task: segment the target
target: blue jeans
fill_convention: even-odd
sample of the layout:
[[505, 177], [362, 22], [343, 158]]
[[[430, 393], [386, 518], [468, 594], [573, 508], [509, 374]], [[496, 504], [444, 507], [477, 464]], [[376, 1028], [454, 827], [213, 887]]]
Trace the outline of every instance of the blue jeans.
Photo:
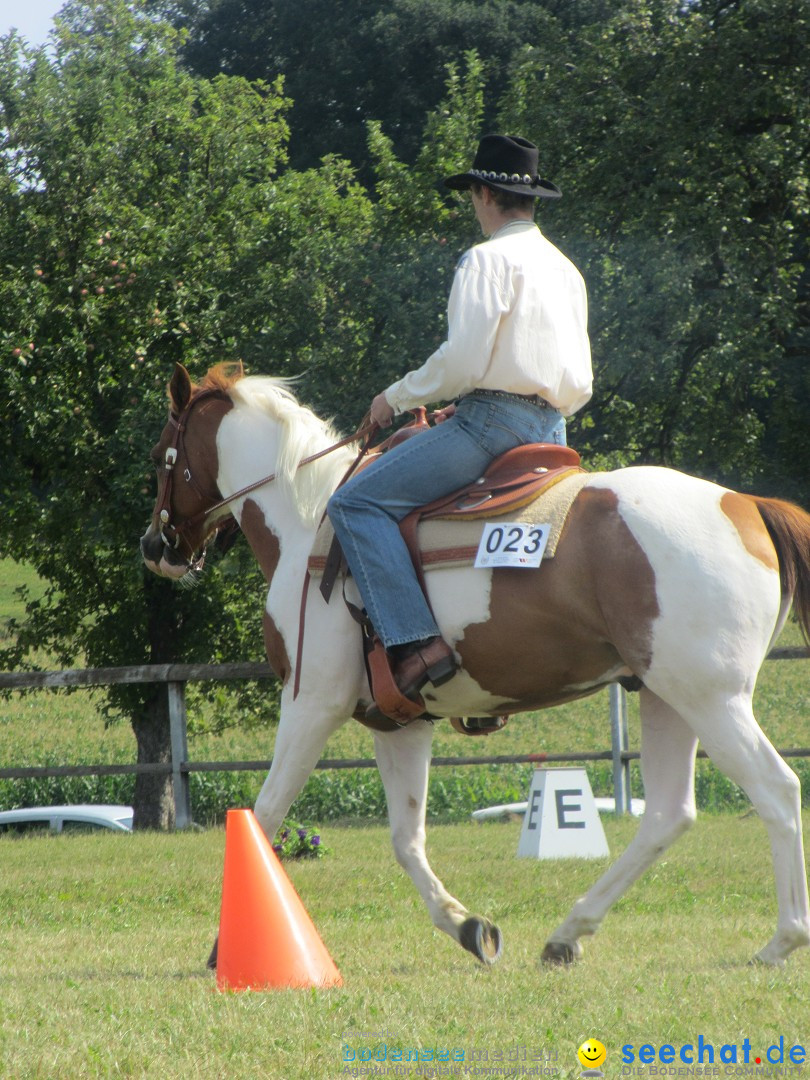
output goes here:
[[480, 390], [461, 399], [452, 418], [407, 440], [387, 452], [333, 493], [327, 511], [371, 622], [386, 648], [438, 635], [440, 631], [426, 601], [398, 524], [409, 512], [479, 478], [496, 456], [519, 445], [534, 442], [565, 444], [565, 420], [558, 411], [516, 399], [491, 396]]

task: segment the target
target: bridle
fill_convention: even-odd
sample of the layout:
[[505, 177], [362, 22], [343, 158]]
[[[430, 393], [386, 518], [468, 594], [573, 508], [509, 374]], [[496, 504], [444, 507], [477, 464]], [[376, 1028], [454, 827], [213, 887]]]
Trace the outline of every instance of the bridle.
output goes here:
[[[184, 436], [192, 409], [200, 402], [213, 397], [223, 398], [222, 390], [215, 388], [204, 388], [195, 393], [180, 413], [170, 412], [169, 422], [175, 429], [172, 441], [165, 451], [163, 468], [156, 509], [161, 539], [166, 547], [179, 553], [181, 542], [185, 543], [192, 557], [186, 561], [192, 569], [201, 567], [205, 557], [205, 545], [199, 557], [195, 561], [193, 547], [184, 536], [185, 532], [203, 522], [206, 518], [239, 499], [273, 481], [277, 478], [277, 473], [272, 473], [246, 486], [191, 516], [180, 527], [171, 521], [171, 506], [173, 485], [178, 458], [183, 452], [187, 463], [183, 472], [184, 479], [205, 502], [210, 498], [197, 484], [188, 465], [188, 459], [184, 446]], [[363, 440], [360, 452], [349, 472], [353, 471], [359, 461], [367, 451], [378, 425], [367, 416], [359, 428], [351, 435], [301, 460], [297, 467], [302, 467], [358, 440]], [[229, 510], [227, 517], [234, 517]]]
[[[188, 456], [185, 452], [184, 435], [192, 408], [200, 402], [212, 397], [222, 395], [215, 389], [204, 389], [190, 399], [186, 406], [179, 414], [173, 411], [170, 413], [169, 422], [175, 429], [171, 443], [165, 450], [163, 467], [156, 509], [161, 538], [165, 546], [178, 552], [183, 538], [183, 530], [197, 524], [197, 518], [203, 519], [209, 511], [202, 515], [197, 514], [187, 520], [182, 528], [173, 524], [171, 517], [171, 506], [176, 463], [182, 452], [188, 463]], [[203, 492], [186, 464], [183, 474], [185, 480], [204, 501], [208, 501], [210, 497]], [[193, 548], [187, 544], [191, 554], [193, 561]]]

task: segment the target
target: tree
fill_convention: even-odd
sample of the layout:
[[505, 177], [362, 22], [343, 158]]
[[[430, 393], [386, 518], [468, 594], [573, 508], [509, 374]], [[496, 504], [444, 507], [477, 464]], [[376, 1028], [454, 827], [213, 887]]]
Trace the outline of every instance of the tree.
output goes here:
[[[470, 53], [462, 73], [453, 66], [446, 76], [446, 97], [426, 119], [420, 152], [413, 164], [404, 164], [396, 155], [393, 144], [378, 123], [370, 123], [368, 135], [373, 201], [368, 203], [367, 233], [360, 243], [356, 231], [345, 230], [337, 218], [329, 234], [334, 278], [303, 281], [305, 290], [331, 289], [332, 303], [324, 305], [324, 336], [312, 346], [297, 347], [300, 394], [315, 408], [338, 419], [347, 430], [356, 426], [376, 393], [413, 366], [419, 366], [445, 337], [448, 293], [458, 257], [480, 234], [468, 199], [450, 196], [441, 187], [440, 178], [465, 168], [479, 131], [482, 107], [483, 77], [480, 61]], [[294, 271], [299, 276], [321, 273], [322, 263], [303, 257], [300, 249]], [[261, 343], [261, 334], [246, 329], [246, 356]], [[288, 329], [293, 336], [302, 332], [303, 325], [291, 319]], [[303, 241], [303, 253], [310, 243], [320, 242], [317, 232]], [[259, 327], [261, 311], [254, 313]]]
[[314, 166], [326, 153], [337, 153], [351, 160], [364, 180], [372, 179], [367, 164], [366, 123], [379, 121], [400, 159], [412, 165], [419, 154], [425, 118], [443, 100], [447, 68], [475, 48], [483, 64], [487, 122], [493, 121], [496, 103], [507, 83], [513, 56], [526, 43], [559, 39], [561, 30], [571, 25], [583, 26], [618, 6], [619, 0], [593, 0], [571, 4], [564, 0], [355, 0], [350, 4], [336, 4], [321, 0], [211, 0], [203, 5], [176, 0], [153, 0], [153, 4], [190, 32], [184, 56], [191, 69], [209, 78], [220, 72], [267, 79], [283, 73], [293, 105], [291, 113], [291, 161], [298, 167]]
[[[2, 657], [8, 666], [21, 666], [33, 646], [49, 648], [63, 665], [80, 659], [88, 666], [258, 657], [261, 638], [258, 578], [238, 556], [210, 570], [205, 588], [186, 593], [152, 577], [141, 567], [136, 548], [155, 497], [147, 457], [165, 415], [165, 383], [177, 359], [196, 372], [247, 349], [255, 369], [287, 374], [324, 343], [325, 352], [347, 349], [357, 330], [341, 303], [342, 264], [367, 235], [370, 206], [345, 166], [335, 160], [308, 174], [278, 173], [286, 158], [287, 125], [281, 84], [249, 83], [238, 77], [197, 80], [177, 65], [178, 32], [146, 16], [142, 5], [115, 0], [78, 0], [63, 11], [52, 54], [27, 50], [15, 36], [0, 42], [0, 391], [3, 407], [0, 550], [31, 562], [50, 585], [42, 603], [30, 605], [15, 647]], [[128, 715], [136, 734], [139, 761], [168, 761], [170, 746], [164, 699], [156, 688], [111, 688], [105, 704], [109, 715]], [[139, 774], [134, 798], [138, 826], [168, 827], [173, 819], [168, 779]]]
[[[371, 0], [324, 14], [320, 0], [301, 3], [215, 0], [185, 19], [191, 34], [184, 56], [198, 71], [288, 72], [298, 153], [313, 160], [329, 148], [350, 155], [382, 204], [376, 219], [379, 259], [364, 254], [369, 293], [355, 297], [374, 325], [385, 374], [402, 366], [386, 359], [389, 344], [418, 359], [429, 327], [433, 342], [443, 330], [444, 273], [462, 233], [454, 229], [451, 204], [437, 196], [442, 154], [431, 156], [426, 118], [458, 106], [439, 99], [446, 65], [459, 66], [464, 50], [475, 44], [480, 100], [460, 163], [467, 161], [478, 135], [490, 125], [525, 132], [541, 144], [543, 169], [563, 182], [568, 198], [539, 212], [542, 225], [584, 269], [590, 287], [597, 389], [590, 409], [575, 419], [570, 430], [593, 462], [661, 461], [737, 483], [799, 498], [807, 493], [808, 444], [801, 436], [808, 402], [806, 237], [807, 7], [805, 0], [651, 0], [597, 0], [587, 4], [401, 0], [382, 6]], [[413, 226], [406, 235], [386, 207], [386, 183], [413, 198], [420, 222], [401, 197], [396, 208]], [[359, 141], [362, 121], [370, 122], [370, 154]], [[434, 246], [446, 240], [444, 262]]]
[[808, 175], [808, 9], [806, 3], [777, 0], [704, 0], [686, 5], [670, 0], [628, 0], [611, 20], [569, 40], [568, 63], [541, 47], [528, 50], [503, 106], [500, 123], [543, 134], [544, 152], [566, 195], [559, 208], [559, 231], [584, 270], [590, 288], [597, 387], [584, 448], [615, 460], [657, 461], [788, 496], [808, 498], [809, 449], [805, 438], [810, 392], [807, 362], [809, 304], [807, 263]]

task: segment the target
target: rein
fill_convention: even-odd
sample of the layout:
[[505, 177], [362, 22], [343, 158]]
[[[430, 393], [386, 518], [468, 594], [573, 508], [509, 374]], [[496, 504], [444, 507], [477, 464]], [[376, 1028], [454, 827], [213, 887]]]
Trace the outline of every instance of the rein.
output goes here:
[[[365, 454], [369, 443], [378, 426], [374, 421], [358, 428], [356, 432], [322, 450], [302, 459], [297, 465], [298, 469], [319, 459], [358, 440], [365, 438], [366, 440], [361, 450], [361, 456]], [[277, 478], [277, 473], [272, 473], [266, 477], [250, 484], [216, 503], [205, 511], [193, 516], [188, 522], [194, 521], [198, 518], [202, 519], [232, 502], [273, 481]]]
[[[165, 546], [178, 550], [185, 531], [203, 521], [210, 515], [226, 507], [231, 503], [275, 480], [279, 473], [275, 472], [248, 485], [188, 518], [180, 528], [172, 524], [170, 509], [175, 466], [183, 443], [183, 434], [186, 429], [189, 415], [194, 406], [204, 399], [215, 396], [220, 397], [222, 392], [217, 389], [203, 389], [192, 398], [179, 415], [171, 414], [169, 421], [176, 429], [175, 437], [165, 452], [163, 482], [156, 509], [160, 527], [160, 534]], [[367, 416], [359, 428], [351, 435], [299, 461], [298, 469], [358, 440], [364, 440], [352, 470], [368, 450], [371, 441], [379, 426]], [[193, 478], [187, 464], [184, 470], [184, 479], [192, 485], [199, 495], [204, 496]], [[171, 530], [174, 535], [173, 541], [167, 534], [166, 530]]]

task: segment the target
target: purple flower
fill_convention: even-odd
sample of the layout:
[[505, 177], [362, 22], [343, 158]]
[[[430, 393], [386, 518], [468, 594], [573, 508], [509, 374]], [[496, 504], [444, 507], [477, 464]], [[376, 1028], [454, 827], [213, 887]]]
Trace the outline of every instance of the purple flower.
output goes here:
[[313, 847], [317, 847], [321, 844], [321, 839], [318, 834], [314, 834], [311, 838], [311, 844]]
[[304, 840], [307, 836], [307, 830], [304, 828], [298, 828], [297, 832], [299, 839]]
[[273, 847], [274, 852], [278, 855], [282, 855], [282, 845], [280, 844], [274, 844]]

